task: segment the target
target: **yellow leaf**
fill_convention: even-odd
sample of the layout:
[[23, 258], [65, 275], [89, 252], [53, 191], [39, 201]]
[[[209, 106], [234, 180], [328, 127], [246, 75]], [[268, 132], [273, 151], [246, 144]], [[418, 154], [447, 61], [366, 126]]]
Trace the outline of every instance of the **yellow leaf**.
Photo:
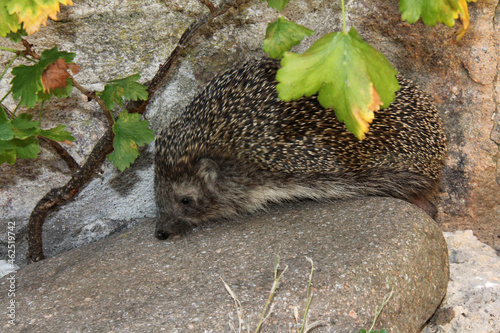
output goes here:
[[[459, 9], [460, 7], [459, 15], [462, 21], [462, 27], [457, 31], [457, 35], [456, 40], [459, 42], [469, 28], [470, 26], [470, 17], [468, 11], [468, 9], [467, 0], [459, 0]], [[476, 0], [471, 0], [472, 2], [476, 2]]]
[[[369, 110], [374, 111], [378, 111], [383, 104], [383, 103], [378, 93], [373, 84], [372, 82], [371, 84], [371, 90], [370, 88], [371, 99], [370, 103], [368, 105]], [[369, 122], [371, 123], [371, 119]]]
[[380, 97], [372, 82], [371, 85], [371, 90], [370, 88], [371, 100], [367, 106], [369, 110], [362, 110], [355, 108], [352, 111], [354, 117], [359, 127], [358, 138], [362, 141], [365, 137], [365, 133], [368, 133], [370, 124], [371, 124], [374, 118], [374, 111], [378, 111], [383, 103], [380, 98]]
[[7, 7], [9, 14], [17, 14], [19, 23], [24, 23], [24, 28], [27, 33], [31, 34], [39, 30], [41, 24], [46, 25], [47, 20], [49, 17], [54, 20], [57, 20], [57, 14], [60, 9], [59, 3], [66, 5], [73, 5], [72, 0], [34, 0], [28, 1], [26, 0], [7, 3]]

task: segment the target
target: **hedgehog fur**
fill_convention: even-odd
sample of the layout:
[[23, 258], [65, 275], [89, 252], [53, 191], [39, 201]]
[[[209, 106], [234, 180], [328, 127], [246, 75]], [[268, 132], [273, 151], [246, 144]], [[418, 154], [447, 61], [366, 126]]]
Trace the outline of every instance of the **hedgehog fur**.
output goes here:
[[160, 239], [183, 232], [206, 221], [232, 217], [243, 212], [252, 212], [265, 207], [268, 203], [307, 198], [319, 200], [342, 199], [365, 196], [389, 196], [417, 203], [425, 202], [436, 187], [446, 153], [446, 140], [437, 110], [424, 94], [411, 82], [398, 76], [401, 89], [396, 95], [396, 99], [388, 108], [378, 111], [364, 140], [360, 141], [337, 120], [333, 109], [322, 108], [315, 95], [287, 102], [278, 99], [275, 76], [280, 62], [273, 60], [250, 61], [239, 68], [228, 71], [214, 78], [186, 109], [184, 113], [166, 127], [156, 139], [155, 162], [155, 191], [158, 213], [155, 235]]

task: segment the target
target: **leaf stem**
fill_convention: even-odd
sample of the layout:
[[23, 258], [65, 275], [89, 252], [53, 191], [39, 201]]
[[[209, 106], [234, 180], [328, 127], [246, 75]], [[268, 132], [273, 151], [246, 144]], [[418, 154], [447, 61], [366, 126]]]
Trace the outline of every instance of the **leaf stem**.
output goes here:
[[20, 106], [20, 103], [22, 102], [19, 101], [15, 108], [13, 112], [13, 117], [11, 118], [15, 118], [16, 114], [17, 111]]
[[108, 120], [108, 123], [110, 130], [114, 124], [115, 120], [110, 111], [106, 106], [103, 100], [94, 92], [92, 92], [83, 87], [69, 74], [68, 74], [72, 82], [73, 86], [79, 90], [81, 92], [90, 99], [92, 99], [96, 101], [99, 105], [103, 111], [103, 112]]
[[7, 93], [5, 95], [0, 101], [0, 103], [4, 103], [3, 102], [8, 96], [12, 91], [12, 86]]
[[22, 57], [27, 60], [32, 62], [36, 63], [37, 61], [23, 54], [22, 53]]
[[342, 12], [343, 29], [344, 34], [347, 34], [346, 22], [345, 7], [344, 0], [341, 0]]
[[23, 51], [11, 48], [5, 47], [0, 46], [0, 50], [11, 52], [18, 54], [19, 53]]
[[44, 103], [46, 101], [42, 100], [39, 111], [39, 122], [41, 127], [41, 122], [42, 114]]
[[9, 62], [4, 70], [0, 76], [0, 81], [2, 80], [7, 71], [11, 66], [14, 61], [16, 60], [19, 55], [20, 54], [16, 54]]

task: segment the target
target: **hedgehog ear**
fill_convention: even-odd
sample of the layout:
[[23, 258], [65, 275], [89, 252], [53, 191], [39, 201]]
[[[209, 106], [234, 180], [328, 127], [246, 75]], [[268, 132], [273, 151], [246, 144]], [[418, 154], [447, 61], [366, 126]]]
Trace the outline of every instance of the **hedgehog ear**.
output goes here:
[[206, 183], [207, 187], [211, 190], [215, 190], [215, 184], [220, 175], [220, 169], [216, 162], [211, 159], [207, 158], [202, 158], [197, 164], [197, 175]]

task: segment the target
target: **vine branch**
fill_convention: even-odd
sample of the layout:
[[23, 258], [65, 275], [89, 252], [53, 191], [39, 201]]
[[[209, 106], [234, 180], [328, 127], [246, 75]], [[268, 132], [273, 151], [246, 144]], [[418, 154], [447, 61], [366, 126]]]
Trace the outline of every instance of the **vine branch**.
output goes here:
[[[37, 204], [31, 214], [28, 225], [28, 262], [35, 262], [44, 259], [42, 237], [43, 224], [47, 215], [55, 208], [64, 204], [78, 193], [90, 180], [95, 173], [101, 166], [108, 154], [112, 152], [113, 148], [112, 144], [114, 135], [110, 127], [94, 147], [82, 168], [74, 172], [70, 180], [62, 187], [51, 189]], [[181, 51], [185, 49], [195, 34], [204, 26], [210, 22], [215, 18], [226, 13], [229, 8], [237, 8], [241, 5], [251, 0], [236, 0], [227, 2], [215, 7], [210, 0], [200, 0], [210, 11], [210, 13], [199, 15], [195, 21], [188, 27], [181, 37], [176, 46], [164, 64], [159, 69], [149, 84], [147, 89], [148, 93], [148, 99], [132, 109], [128, 112], [144, 113], [147, 105], [150, 101], [154, 93], [160, 88], [170, 75], [174, 66], [177, 62]], [[100, 98], [93, 93], [80, 86], [77, 82], [72, 79], [74, 86], [88, 97], [96, 100], [106, 113], [107, 108], [99, 102]], [[33, 57], [38, 56], [32, 49], [32, 45], [23, 39], [23, 43], [26, 48], [26, 53]], [[107, 115], [109, 124], [111, 118]]]
[[114, 135], [111, 129], [108, 129], [95, 146], [84, 165], [78, 171], [74, 172], [70, 180], [62, 187], [51, 189], [37, 204], [31, 214], [28, 224], [27, 239], [28, 237], [28, 262], [31, 261], [35, 262], [44, 259], [42, 243], [42, 230], [45, 219], [49, 212], [57, 207], [62, 205], [75, 196], [80, 190], [93, 176], [98, 166], [102, 165], [106, 155], [112, 151], [112, 144]]
[[180, 38], [176, 46], [165, 63], [161, 65], [159, 69], [148, 85], [148, 99], [139, 104], [133, 111], [142, 114], [145, 112], [145, 108], [150, 101], [153, 95], [163, 84], [170, 75], [172, 70], [176, 64], [181, 53], [189, 44], [196, 33], [204, 26], [215, 18], [224, 14], [231, 8], [237, 8], [248, 0], [230, 1], [223, 3], [216, 7], [213, 4], [210, 0], [199, 0], [211, 11], [208, 13], [202, 14], [193, 22], [190, 25], [184, 32]]

